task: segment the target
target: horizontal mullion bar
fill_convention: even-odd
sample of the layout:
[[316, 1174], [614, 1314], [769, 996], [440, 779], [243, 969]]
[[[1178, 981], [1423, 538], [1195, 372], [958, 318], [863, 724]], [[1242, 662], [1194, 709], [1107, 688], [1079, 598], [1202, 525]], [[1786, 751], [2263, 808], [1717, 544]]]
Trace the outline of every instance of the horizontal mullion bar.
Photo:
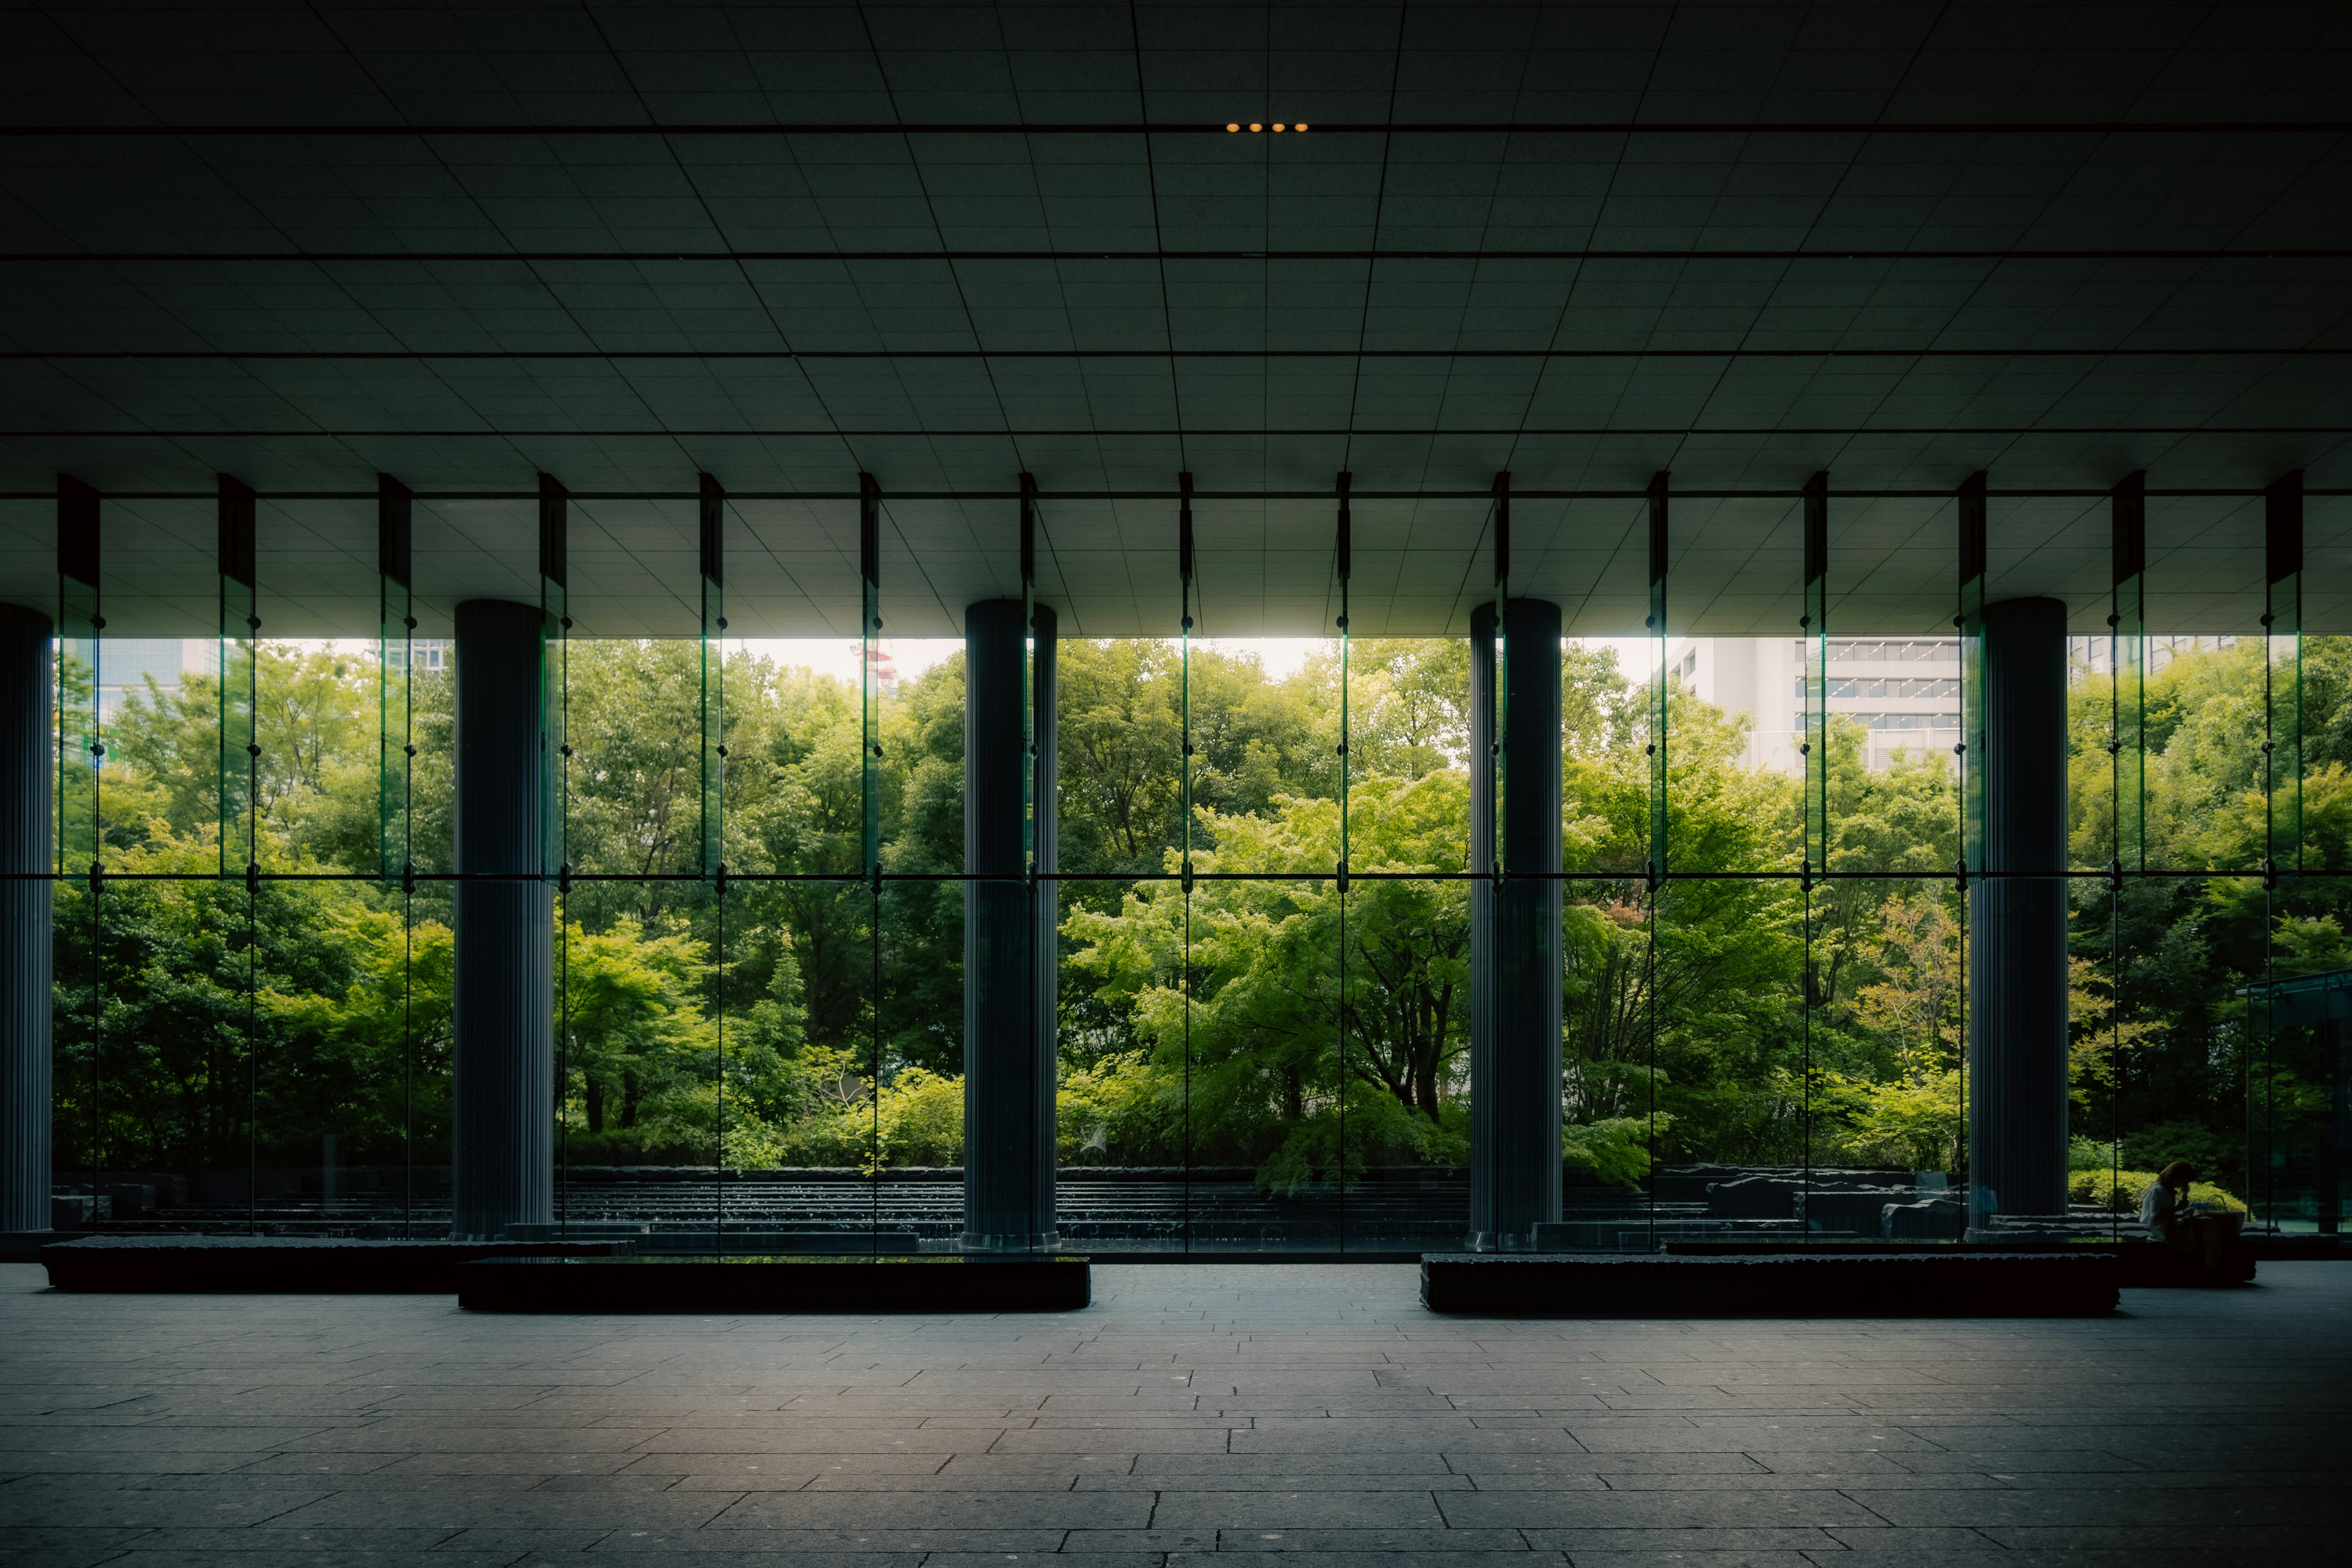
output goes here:
[[[249, 879], [261, 882], [349, 882], [378, 884], [541, 883], [555, 886], [568, 879], [559, 873], [508, 872], [416, 872], [406, 877], [372, 872], [264, 872]], [[750, 883], [937, 884], [964, 882], [1009, 883], [1033, 879], [1021, 874], [949, 873], [773, 872], [729, 872], [722, 879], [729, 884]], [[1649, 881], [1646, 870], [1518, 872], [1371, 871], [1348, 868], [1348, 880], [1445, 881]], [[692, 873], [573, 873], [567, 878], [571, 884], [667, 885], [712, 884], [720, 879]], [[1732, 881], [1803, 881], [1808, 874], [1801, 869], [1666, 871], [1659, 879], [1669, 882]], [[243, 870], [225, 872], [120, 872], [100, 868], [101, 882], [247, 883]], [[1811, 872], [1811, 881], [1948, 881], [1959, 874], [1953, 870], [1832, 870]], [[1083, 883], [1182, 882], [1185, 872], [1037, 872], [1035, 881]], [[1190, 873], [1194, 882], [1328, 881], [1342, 874], [1335, 868], [1315, 870]], [[1967, 880], [2114, 880], [2111, 868], [2077, 868], [2062, 871], [1969, 871]], [[2261, 870], [2163, 869], [2123, 872], [2124, 881], [2178, 879], [2261, 880], [2271, 875]], [[0, 873], [0, 881], [88, 882], [86, 870]], [[2352, 870], [2304, 870], [2275, 873], [2280, 882], [2352, 879]]]

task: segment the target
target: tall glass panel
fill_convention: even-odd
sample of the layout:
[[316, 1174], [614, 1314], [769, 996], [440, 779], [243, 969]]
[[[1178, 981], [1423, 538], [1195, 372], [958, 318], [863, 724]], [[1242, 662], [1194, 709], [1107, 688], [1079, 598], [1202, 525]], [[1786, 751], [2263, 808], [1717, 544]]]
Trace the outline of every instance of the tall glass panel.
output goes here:
[[[286, 1225], [370, 1235], [394, 1218], [406, 1187], [405, 998], [411, 956], [400, 898], [383, 888], [378, 863], [381, 790], [373, 648], [358, 638], [268, 638], [252, 646], [256, 744], [252, 821], [260, 872], [254, 884], [256, 1163], [263, 1205]], [[302, 608], [269, 595], [270, 623], [298, 626]]]
[[[730, 872], [725, 985], [730, 1087], [749, 1103], [728, 1102], [730, 1247], [824, 1251], [872, 1250], [877, 1199], [873, 1082], [876, 898], [864, 858], [867, 745], [862, 689], [872, 647], [861, 623], [866, 609], [856, 552], [819, 548], [843, 523], [841, 502], [795, 506], [735, 502], [729, 507], [728, 585], [736, 609], [730, 637], [756, 616], [762, 629], [789, 633], [789, 640], [746, 646], [727, 660], [724, 847]], [[953, 761], [929, 776], [942, 805], [954, 808], [961, 788], [961, 698], [959, 663], [954, 694], [943, 701]], [[961, 811], [949, 833], [960, 865]]]
[[[404, 1133], [407, 1162], [402, 1196], [404, 1234], [424, 1237], [446, 1235], [450, 1222], [455, 955], [454, 884], [445, 879], [454, 870], [456, 647], [448, 613], [423, 606], [392, 665], [390, 681], [409, 746], [401, 888], [406, 961], [402, 1006]], [[420, 527], [438, 531], [452, 526], [445, 515], [420, 503]], [[558, 1184], [558, 1220], [562, 1220], [562, 1188]], [[558, 1157], [561, 1161], [562, 1125], [558, 1125]]]
[[567, 1225], [575, 1236], [610, 1226], [649, 1226], [662, 1247], [708, 1247], [716, 1228], [719, 1106], [715, 979], [716, 895], [702, 877], [703, 647], [693, 637], [589, 637], [575, 635], [568, 643], [567, 788], [562, 798], [571, 879], [562, 902], [558, 1016], [568, 1074], [578, 1086], [565, 1125]]
[[1563, 977], [1563, 1246], [1583, 1249], [1647, 1249], [1653, 1243], [1653, 1192], [1656, 1178], [1651, 942], [1651, 868], [1660, 815], [1652, 808], [1658, 758], [1650, 749], [1656, 722], [1663, 585], [1651, 572], [1661, 516], [1654, 501], [1641, 500], [1608, 514], [1582, 503], [1570, 509], [1564, 540], [1595, 534], [1616, 548], [1601, 560], [1579, 561], [1571, 580], [1598, 583], [1599, 619], [1581, 626], [1571, 620], [1562, 659]]
[[[1341, 992], [1338, 1036], [1350, 1168], [1342, 1236], [1348, 1251], [1384, 1255], [1458, 1248], [1469, 1228], [1467, 1184], [1471, 1023], [1469, 767], [1483, 764], [1469, 755], [1470, 644], [1461, 637], [1382, 637], [1383, 606], [1351, 607], [1342, 647], [1346, 778], [1345, 852], [1350, 874], [1339, 930]], [[1390, 582], [1405, 567], [1405, 534], [1438, 508], [1373, 501], [1352, 509], [1351, 563], [1370, 581]]]
[[2267, 1045], [2255, 1136], [2262, 1178], [2257, 1212], [2268, 1230], [2315, 1230], [2337, 1218], [2341, 1194], [2327, 1192], [2333, 1068], [2343, 1025], [2336, 1005], [2314, 1005], [2313, 993], [2325, 996], [2334, 988], [2312, 977], [2341, 954], [2314, 952], [2314, 925], [2336, 914], [2320, 882], [2305, 875], [2326, 853], [2309, 844], [2305, 823], [2306, 690], [2303, 624], [2305, 501], [2300, 473], [2278, 480], [2265, 498], [2264, 714], [2265, 854], [2263, 869], [2268, 909], [2268, 943], [2262, 1000]]
[[1811, 665], [1810, 781], [1819, 828], [1805, 962], [1810, 1069], [1803, 1111], [1813, 1176], [1809, 1239], [1957, 1240], [1966, 1224], [1958, 1198], [1965, 1117], [1965, 898], [1958, 879], [1966, 661], [1952, 612], [1959, 506], [1826, 498], [1826, 584], [1809, 608], [1803, 653]]
[[[2167, 1163], [2185, 1160], [2200, 1173], [2192, 1196], [2214, 1207], [2260, 1206], [2265, 1176], [2265, 1108], [2297, 1100], [2303, 1079], [2273, 1079], [2271, 1011], [2259, 988], [2271, 974], [2280, 930], [2263, 873], [2268, 844], [2262, 503], [2152, 498], [2147, 501], [2141, 717], [2145, 871], [2127, 862], [2119, 887], [2095, 889], [2095, 924], [2078, 912], [2074, 1010], [2078, 1067], [2095, 1068], [2113, 1104], [2082, 1107], [2070, 1147], [2074, 1195], [2135, 1213], [2138, 1194]], [[2109, 839], [2130, 847], [2120, 825]]]
[[[890, 501], [881, 503], [878, 590], [874, 595], [863, 672], [870, 742], [866, 763], [873, 785], [874, 860], [881, 875], [868, 899], [874, 1011], [864, 1047], [869, 1092], [863, 1246], [885, 1255], [955, 1250], [965, 1235], [968, 885], [1000, 910], [1030, 909], [1045, 890], [1020, 872], [1034, 853], [1034, 803], [1026, 787], [1012, 805], [1024, 813], [1013, 874], [982, 884], [966, 884], [966, 662], [961, 652], [940, 658], [958, 628], [924, 590], [921, 562], [959, 533], [982, 539], [1007, 568], [993, 583], [999, 598], [1023, 602], [1022, 581], [1013, 566], [1019, 518], [1013, 505], [999, 503], [956, 509]], [[1034, 667], [1034, 642], [1024, 634], [1018, 657], [1023, 706], [1011, 723], [1024, 738], [1034, 726], [1026, 700]], [[1014, 916], [989, 931], [1033, 955], [1037, 922]], [[1019, 1005], [1032, 1026], [1045, 1005], [1031, 964]]]
[[106, 935], [105, 780], [109, 768], [100, 684], [109, 671], [100, 595], [100, 501], [96, 494], [71, 479], [61, 479], [58, 518], [60, 568], [53, 707], [57, 733], [52, 911], [55, 990], [52, 1075], [52, 1222], [61, 1230], [84, 1230], [99, 1224], [106, 1108], [101, 1052], [109, 969]]

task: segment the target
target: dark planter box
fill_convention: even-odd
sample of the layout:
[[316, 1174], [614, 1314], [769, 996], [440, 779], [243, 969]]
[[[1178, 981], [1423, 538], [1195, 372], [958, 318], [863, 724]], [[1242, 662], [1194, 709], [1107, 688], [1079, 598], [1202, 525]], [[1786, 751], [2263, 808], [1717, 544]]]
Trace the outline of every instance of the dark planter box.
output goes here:
[[1555, 1255], [1432, 1254], [1423, 1259], [1423, 1301], [1439, 1312], [1526, 1317], [1693, 1317], [2082, 1316], [2109, 1313], [2116, 1308], [2120, 1271], [2116, 1258], [2088, 1252], [1927, 1252], [1689, 1256], [1650, 1254]]
[[564, 1258], [496, 1258], [457, 1268], [459, 1305], [466, 1310], [567, 1314], [595, 1312], [744, 1312], [782, 1313], [1065, 1311], [1090, 1305], [1090, 1268], [1086, 1258], [998, 1258], [941, 1255], [923, 1257], [777, 1256]]
[[328, 1294], [448, 1294], [457, 1290], [459, 1264], [501, 1255], [608, 1256], [630, 1250], [629, 1242], [547, 1244], [152, 1235], [90, 1237], [45, 1246], [39, 1253], [53, 1289], [87, 1292]]
[[2198, 1257], [2155, 1241], [2143, 1239], [2002, 1243], [1870, 1241], [1831, 1237], [1803, 1245], [1699, 1241], [1669, 1243], [1664, 1250], [1672, 1256], [1699, 1258], [1832, 1256], [1843, 1258], [2011, 1255], [2053, 1256], [2086, 1255], [2114, 1258], [2117, 1269], [2116, 1283], [2121, 1288], [2221, 1287], [2251, 1283], [2255, 1277], [2258, 1253], [2243, 1240], [2228, 1251], [2221, 1271], [2207, 1270]]

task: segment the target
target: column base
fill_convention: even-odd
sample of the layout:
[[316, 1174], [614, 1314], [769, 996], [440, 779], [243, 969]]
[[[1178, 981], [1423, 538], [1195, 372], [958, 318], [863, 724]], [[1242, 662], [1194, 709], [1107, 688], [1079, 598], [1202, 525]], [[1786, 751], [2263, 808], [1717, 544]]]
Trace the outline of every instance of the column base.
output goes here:
[[1009, 1256], [1025, 1256], [1053, 1252], [1060, 1247], [1057, 1229], [1049, 1229], [1039, 1233], [1021, 1234], [986, 1234], [967, 1232], [959, 1240], [957, 1249], [960, 1253]]
[[1473, 1231], [1465, 1237], [1465, 1250], [1478, 1253], [1530, 1253], [1544, 1250], [1538, 1244], [1538, 1232], [1514, 1233]]

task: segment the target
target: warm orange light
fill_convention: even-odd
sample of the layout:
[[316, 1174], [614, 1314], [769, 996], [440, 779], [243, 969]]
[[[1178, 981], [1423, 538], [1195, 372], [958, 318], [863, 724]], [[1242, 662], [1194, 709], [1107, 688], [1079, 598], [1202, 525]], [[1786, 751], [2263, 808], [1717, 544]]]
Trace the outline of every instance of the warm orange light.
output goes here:
[[1240, 128], [1238, 122], [1229, 122], [1225, 129], [1230, 132], [1237, 132]]
[[1294, 132], [1304, 132], [1309, 128], [1304, 121], [1294, 124], [1293, 128]]
[[1277, 132], [1285, 132], [1287, 128], [1285, 123], [1277, 122], [1273, 126], [1273, 130]]
[[1249, 127], [1250, 131], [1254, 132], [1263, 132], [1264, 128], [1263, 124], [1258, 122], [1252, 122]]

